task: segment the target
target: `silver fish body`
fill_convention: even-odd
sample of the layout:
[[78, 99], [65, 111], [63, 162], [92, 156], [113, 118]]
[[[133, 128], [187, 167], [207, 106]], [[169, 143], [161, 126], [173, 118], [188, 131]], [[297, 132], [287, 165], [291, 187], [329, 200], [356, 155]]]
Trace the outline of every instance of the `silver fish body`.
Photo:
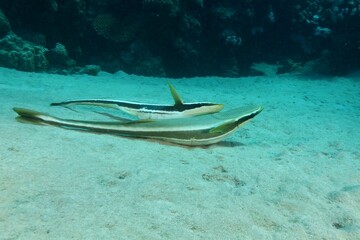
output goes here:
[[52, 106], [60, 106], [83, 105], [87, 105], [118, 109], [124, 112], [137, 117], [140, 119], [163, 119], [184, 118], [214, 113], [221, 111], [225, 105], [216, 103], [206, 102], [202, 102], [184, 103], [180, 96], [173, 86], [169, 82], [169, 89], [174, 101], [174, 105], [160, 104], [153, 104], [136, 102], [116, 100], [106, 99], [88, 99], [72, 100], [49, 104]]
[[221, 141], [235, 131], [241, 126], [253, 118], [264, 109], [260, 106], [249, 106], [232, 109], [228, 111], [185, 118], [168, 119], [158, 120], [113, 121], [109, 122], [86, 121], [63, 119], [55, 117], [42, 113], [26, 109], [16, 108], [13, 110], [19, 114], [19, 120], [40, 124], [57, 126], [70, 129], [124, 136], [130, 137], [154, 139], [184, 145], [193, 146], [210, 145]]

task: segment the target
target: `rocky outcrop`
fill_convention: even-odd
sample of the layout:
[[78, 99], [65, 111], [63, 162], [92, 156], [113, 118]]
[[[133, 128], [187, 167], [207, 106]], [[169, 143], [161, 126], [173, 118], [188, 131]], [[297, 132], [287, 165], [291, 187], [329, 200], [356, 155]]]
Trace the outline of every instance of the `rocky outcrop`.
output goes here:
[[4, 37], [0, 41], [0, 66], [4, 67], [13, 68], [18, 70], [27, 71], [38, 71], [46, 69], [48, 65], [48, 62], [45, 56], [47, 49], [42, 46], [33, 44], [33, 43], [25, 41], [11, 32]]
[[2, 10], [0, 8], [0, 38], [4, 36], [10, 32], [11, 31], [11, 27], [9, 22]]

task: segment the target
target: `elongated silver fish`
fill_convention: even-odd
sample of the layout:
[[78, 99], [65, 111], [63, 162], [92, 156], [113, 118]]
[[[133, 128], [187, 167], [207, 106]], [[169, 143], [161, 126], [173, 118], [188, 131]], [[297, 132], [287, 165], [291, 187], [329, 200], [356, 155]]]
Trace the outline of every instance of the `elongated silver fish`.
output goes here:
[[152, 104], [136, 102], [114, 100], [104, 99], [92, 99], [72, 100], [56, 103], [51, 103], [51, 106], [58, 106], [81, 105], [93, 105], [98, 106], [118, 109], [131, 115], [136, 116], [141, 119], [163, 119], [182, 118], [213, 113], [221, 111], [225, 105], [214, 103], [208, 102], [204, 102], [184, 103], [180, 96], [172, 85], [169, 82], [169, 88], [175, 103], [172, 105], [168, 105]]
[[228, 136], [245, 123], [261, 112], [263, 108], [260, 106], [248, 106], [233, 109], [229, 111], [192, 117], [188, 118], [176, 119], [150, 120], [129, 120], [105, 122], [85, 121], [64, 119], [51, 116], [50, 115], [22, 108], [14, 108], [14, 111], [19, 114], [18, 120], [28, 122], [46, 125], [51, 125], [70, 129], [124, 136], [130, 137], [154, 139], [183, 145], [196, 146], [213, 144], [219, 142]]

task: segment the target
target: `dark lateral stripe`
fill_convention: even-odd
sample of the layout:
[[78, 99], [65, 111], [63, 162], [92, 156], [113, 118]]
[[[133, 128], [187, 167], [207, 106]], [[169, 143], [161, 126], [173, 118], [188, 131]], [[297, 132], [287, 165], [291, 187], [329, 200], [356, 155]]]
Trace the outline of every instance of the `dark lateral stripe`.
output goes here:
[[110, 122], [86, 121], [79, 120], [63, 119], [55, 117], [42, 113], [31, 110], [19, 108], [14, 108], [20, 117], [18, 119], [39, 124], [51, 125], [76, 130], [110, 134], [133, 137], [150, 138], [181, 144], [194, 146], [212, 144], [220, 141], [234, 131], [240, 126], [260, 113], [264, 109], [259, 106], [247, 106], [249, 107], [236, 108], [223, 113], [217, 113], [210, 115], [197, 116], [192, 118], [187, 118], [183, 120], [176, 119], [158, 120], [140, 120], [125, 122], [114, 121]]
[[250, 114], [241, 118], [237, 121], [237, 125], [239, 125], [245, 122], [250, 120], [260, 113], [263, 109], [264, 108], [259, 108], [257, 111]]
[[202, 107], [207, 106], [213, 106], [218, 105], [218, 104], [206, 102], [192, 103], [185, 103], [181, 105], [163, 105], [147, 104], [131, 102], [120, 101], [102, 100], [75, 100], [73, 101], [69, 101], [57, 103], [52, 103], [49, 105], [54, 106], [58, 106], [72, 104], [110, 104], [117, 105], [120, 107], [125, 107], [138, 110], [143, 109], [149, 110], [152, 111], [166, 111], [170, 112], [175, 110], [176, 111], [183, 111]]

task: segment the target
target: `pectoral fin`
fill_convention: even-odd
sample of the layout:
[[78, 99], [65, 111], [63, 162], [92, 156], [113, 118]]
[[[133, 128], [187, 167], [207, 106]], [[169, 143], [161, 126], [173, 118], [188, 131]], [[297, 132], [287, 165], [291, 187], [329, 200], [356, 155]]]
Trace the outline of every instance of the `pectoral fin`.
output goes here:
[[228, 122], [230, 123], [225, 123], [218, 126], [214, 128], [209, 131], [211, 133], [218, 134], [222, 134], [228, 132], [230, 128], [231, 129], [235, 127], [232, 126], [234, 126], [234, 122]]

